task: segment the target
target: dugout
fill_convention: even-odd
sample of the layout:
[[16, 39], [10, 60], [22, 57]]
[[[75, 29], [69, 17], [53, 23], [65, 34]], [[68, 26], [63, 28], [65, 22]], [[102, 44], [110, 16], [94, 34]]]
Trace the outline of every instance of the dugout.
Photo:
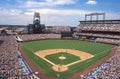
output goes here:
[[89, 40], [96, 40], [97, 37], [91, 36], [89, 36]]

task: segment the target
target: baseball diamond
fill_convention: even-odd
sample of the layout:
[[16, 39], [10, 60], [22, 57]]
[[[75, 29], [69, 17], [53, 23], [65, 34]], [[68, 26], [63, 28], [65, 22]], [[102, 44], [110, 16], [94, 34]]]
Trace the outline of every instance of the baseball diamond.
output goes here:
[[[93, 55], [80, 51], [76, 50], [66, 49], [48, 49], [50, 50], [45, 50], [36, 52], [35, 54], [40, 57], [44, 60], [52, 65], [53, 65], [53, 70], [60, 72], [67, 70], [68, 68], [67, 67], [80, 62], [82, 61], [90, 58], [94, 56]], [[82, 59], [68, 64], [66, 65], [63, 66], [65, 67], [60, 67], [64, 65], [60, 64], [62, 65], [57, 65], [44, 57], [51, 54], [59, 53], [60, 52], [66, 52], [76, 56], [78, 56]], [[58, 69], [56, 69], [56, 66], [58, 66]], [[68, 61], [69, 61], [69, 60], [68, 59]], [[64, 62], [64, 61], [63, 60], [63, 62]], [[55, 67], [54, 68], [54, 66], [55, 66]], [[64, 69], [65, 69], [66, 70], [64, 70]]]
[[71, 77], [73, 75], [80, 72], [101, 59], [102, 58], [109, 54], [110, 51], [112, 47], [115, 47], [112, 45], [102, 44], [89, 42], [85, 41], [73, 40], [57, 40], [53, 39], [55, 40], [43, 40], [37, 41], [23, 42], [22, 44], [23, 50], [24, 50], [26, 55], [34, 62], [45, 75], [53, 79], [53, 78], [56, 79], [58, 78], [57, 74], [59, 74], [59, 78], [62, 79], [67, 79]]

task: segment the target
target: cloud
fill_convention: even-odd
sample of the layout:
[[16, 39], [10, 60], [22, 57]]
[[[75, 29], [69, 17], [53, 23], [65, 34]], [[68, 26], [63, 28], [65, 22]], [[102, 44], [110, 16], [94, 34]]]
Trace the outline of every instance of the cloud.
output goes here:
[[[24, 0], [24, 4], [21, 6], [28, 7], [38, 7], [51, 6], [64, 5], [75, 4], [75, 0], [47, 0], [40, 2], [41, 1], [28, 0], [25, 2]], [[19, 1], [20, 0], [18, 0], [18, 1]]]
[[31, 21], [32, 17], [30, 15], [26, 15], [22, 13], [24, 12], [21, 10], [16, 9], [12, 9], [0, 8], [0, 16], [1, 20], [0, 18], [0, 24], [4, 24], [17, 25], [22, 25], [26, 24], [31, 23]]
[[64, 9], [52, 9], [47, 8], [43, 9], [28, 9], [28, 11], [24, 13], [27, 14], [33, 14], [35, 12], [39, 12], [41, 14], [51, 14], [55, 15], [53, 14], [60, 15], [65, 15], [63, 16], [70, 15], [83, 15], [87, 13], [91, 13], [93, 11], [88, 11], [76, 9], [66, 9], [68, 10]]
[[22, 10], [14, 9], [10, 9], [0, 8], [0, 14], [3, 15], [12, 15], [12, 16], [16, 15], [20, 15], [22, 12]]
[[94, 0], [88, 0], [86, 3], [86, 4], [95, 5], [98, 3]]
[[80, 23], [78, 21], [82, 19], [83, 21], [84, 19], [84, 15], [87, 13], [91, 13], [92, 11], [78, 10], [77, 8], [76, 10], [72, 9], [66, 9], [68, 10], [64, 9], [60, 10], [62, 9], [49, 9], [45, 8], [47, 9], [30, 9], [26, 12], [23, 14], [28, 15], [29, 15], [33, 16], [34, 12], [39, 12], [41, 16], [41, 23], [44, 23], [46, 25], [54, 25], [52, 26], [57, 25], [64, 25], [69, 26], [67, 25], [72, 26], [76, 26]]
[[117, 12], [110, 12], [106, 14], [106, 19], [110, 19], [111, 20], [116, 19], [120, 19], [120, 15], [119, 17], [120, 13], [120, 12], [115, 13]]
[[33, 23], [32, 20], [33, 22], [33, 18], [34, 12], [39, 12], [41, 17], [41, 23], [47, 25], [66, 25], [75, 26], [79, 25], [76, 23], [80, 23], [78, 22], [82, 17], [83, 19], [84, 14], [87, 13], [91, 12], [92, 11], [77, 10], [77, 9], [75, 10], [71, 9], [67, 10], [63, 9], [65, 10], [51, 9], [29, 9], [26, 11], [25, 12], [17, 10], [12, 9], [8, 10], [10, 9], [0, 9], [0, 13], [2, 13], [0, 16], [1, 17], [0, 22], [3, 24], [21, 24], [19, 25], [25, 24], [25, 25]]
[[[77, 9], [51, 9], [47, 8], [41, 9], [27, 9], [25, 12], [21, 10], [15, 9], [10, 9], [0, 8], [0, 24], [8, 24], [15, 25], [13, 24], [19, 25], [17, 24], [22, 25], [27, 25], [33, 23], [33, 18], [34, 12], [39, 12], [41, 17], [41, 23], [47, 25], [53, 25], [53, 26], [57, 25], [55, 26], [60, 25], [72, 26], [76, 26], [80, 23], [77, 21], [84, 20], [85, 16], [84, 18], [85, 14], [92, 13], [97, 11], [90, 11]], [[120, 17], [118, 17], [120, 13], [118, 13], [106, 12], [106, 19], [119, 19]], [[101, 12], [102, 11], [98, 11], [97, 12]]]

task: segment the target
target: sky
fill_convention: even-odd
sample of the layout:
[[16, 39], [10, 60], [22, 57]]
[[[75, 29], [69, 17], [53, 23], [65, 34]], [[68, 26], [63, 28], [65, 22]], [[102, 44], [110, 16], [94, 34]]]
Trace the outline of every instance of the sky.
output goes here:
[[[0, 0], [0, 24], [3, 25], [3, 24], [10, 25], [25, 25], [32, 24], [33, 22], [33, 18], [34, 12], [39, 12], [40, 14], [40, 18], [41, 24], [45, 24], [47, 26], [78, 26], [79, 22], [80, 21], [85, 20], [85, 14], [94, 13], [100, 13], [105, 12], [106, 14], [106, 20], [116, 19], [120, 19], [120, 0]], [[102, 19], [102, 16], [100, 16], [100, 19]], [[96, 17], [92, 18], [95, 19], [95, 18]], [[89, 20], [89, 17], [88, 18]]]

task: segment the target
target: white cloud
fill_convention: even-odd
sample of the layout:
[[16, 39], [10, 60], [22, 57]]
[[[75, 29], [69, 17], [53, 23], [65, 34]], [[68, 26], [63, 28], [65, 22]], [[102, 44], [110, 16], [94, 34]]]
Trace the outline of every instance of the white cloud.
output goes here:
[[98, 3], [94, 0], [88, 0], [86, 3], [86, 4], [95, 5]]
[[66, 9], [68, 10], [62, 9], [29, 9], [27, 13], [26, 11], [25, 14], [31, 14], [35, 12], [39, 12], [41, 14], [50, 14], [63, 15], [83, 15], [87, 13], [91, 13], [93, 11], [88, 11], [75, 9]]
[[0, 24], [11, 24], [9, 25], [20, 24], [20, 25], [24, 24], [22, 25], [30, 23], [32, 18], [31, 17], [30, 15], [26, 15], [22, 14], [24, 12], [22, 10], [14, 9], [10, 9], [0, 8], [0, 16], [1, 20], [0, 18]]
[[120, 19], [120, 15], [119, 17], [120, 13], [120, 12], [114, 13], [116, 12], [110, 12], [112, 13], [107, 13], [106, 15], [106, 19], [111, 19], [109, 20], [116, 19]]
[[83, 21], [84, 19], [84, 15], [87, 13], [91, 13], [92, 11], [77, 10], [76, 8], [76, 10], [72, 9], [67, 10], [63, 9], [65, 10], [51, 9], [30, 9], [26, 12], [24, 13], [27, 15], [31, 15], [33, 17], [34, 12], [39, 12], [41, 16], [41, 23], [43, 23], [47, 25], [54, 25], [52, 26], [57, 25], [67, 25], [72, 26], [76, 26], [80, 23], [78, 21], [82, 19]]
[[3, 15], [5, 16], [0, 15], [1, 19], [0, 20], [0, 24], [4, 24], [13, 25], [27, 25], [31, 23], [33, 23], [32, 20], [33, 18], [31, 16], [25, 15], [18, 15], [20, 16], [14, 15], [15, 16], [7, 15]]
[[15, 9], [8, 9], [0, 8], [0, 14], [3, 15], [13, 15], [11, 16], [18, 15], [19, 15], [23, 12], [21, 10]]
[[22, 6], [27, 7], [39, 7], [50, 6], [63, 5], [75, 4], [75, 0], [46, 0], [42, 2], [39, 1], [29, 0], [25, 2], [24, 3]]
[[83, 19], [83, 17], [85, 13], [89, 13], [89, 11], [79, 10], [75, 10], [71, 9], [69, 10], [65, 10], [49, 9], [30, 9], [25, 12], [20, 13], [22, 12], [18, 10], [15, 11], [13, 8], [13, 10], [11, 9], [12, 10], [4, 9], [0, 9], [0, 13], [2, 13], [0, 16], [1, 17], [0, 22], [3, 24], [21, 24], [19, 25], [24, 24], [34, 23], [32, 22], [33, 18], [34, 12], [39, 12], [41, 17], [41, 23], [45, 24], [46, 25], [68, 25], [75, 26], [79, 25], [76, 23], [80, 23], [78, 22], [82, 17]]
[[75, 0], [53, 0], [53, 4], [57, 5], [61, 5], [70, 4], [74, 4], [75, 2]]
[[[33, 18], [34, 12], [39, 12], [41, 17], [41, 23], [47, 25], [67, 25], [72, 26], [76, 26], [80, 23], [77, 21], [84, 20], [85, 16], [84, 18], [84, 15], [89, 13], [96, 12], [96, 11], [92, 11], [80, 10], [68, 9], [70, 10], [66, 9], [68, 10], [51, 9], [45, 8], [47, 9], [29, 9], [25, 11], [27, 12], [20, 11], [22, 10], [12, 9], [6, 9], [0, 8], [0, 24], [18, 24], [22, 25], [26, 24], [25, 25], [33, 23]], [[114, 13], [106, 12], [106, 19], [115, 19], [120, 18], [120, 17], [118, 17], [120, 14], [120, 13]], [[100, 12], [102, 11], [97, 11], [99, 12]]]

